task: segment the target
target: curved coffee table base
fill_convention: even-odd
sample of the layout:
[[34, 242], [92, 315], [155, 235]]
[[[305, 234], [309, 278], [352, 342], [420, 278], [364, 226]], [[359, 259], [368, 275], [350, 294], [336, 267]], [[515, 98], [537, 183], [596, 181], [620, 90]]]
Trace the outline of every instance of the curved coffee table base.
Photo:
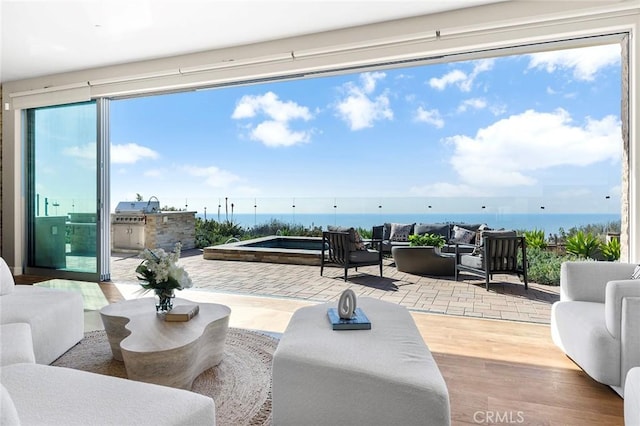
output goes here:
[[[115, 303], [105, 307], [100, 312], [107, 333], [114, 358], [124, 361], [128, 379], [186, 389], [191, 389], [194, 379], [206, 370], [219, 364], [223, 356], [230, 312], [230, 308], [224, 305], [205, 303], [198, 303], [200, 309], [198, 315], [186, 322], [165, 322], [155, 311], [154, 298], [143, 298]], [[174, 305], [194, 303], [181, 299], [174, 299]]]
[[420, 275], [447, 276], [453, 276], [455, 272], [455, 256], [451, 255], [443, 255], [433, 247], [423, 246], [397, 246], [392, 248], [392, 255], [398, 271], [403, 272]]

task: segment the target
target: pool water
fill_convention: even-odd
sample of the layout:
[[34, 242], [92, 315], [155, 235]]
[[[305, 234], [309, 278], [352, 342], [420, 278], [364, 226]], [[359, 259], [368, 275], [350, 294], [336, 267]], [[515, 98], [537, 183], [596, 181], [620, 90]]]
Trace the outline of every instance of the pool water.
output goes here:
[[320, 265], [321, 259], [322, 241], [321, 237], [271, 236], [207, 247], [204, 249], [203, 258], [210, 260], [229, 260], [259, 262], [311, 265]]

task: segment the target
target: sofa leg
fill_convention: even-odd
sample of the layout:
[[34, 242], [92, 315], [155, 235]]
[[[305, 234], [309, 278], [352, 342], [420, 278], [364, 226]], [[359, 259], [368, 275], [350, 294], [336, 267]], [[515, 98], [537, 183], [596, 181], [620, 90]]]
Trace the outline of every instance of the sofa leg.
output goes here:
[[348, 268], [345, 268], [344, 271], [344, 281], [346, 282], [347, 280]]

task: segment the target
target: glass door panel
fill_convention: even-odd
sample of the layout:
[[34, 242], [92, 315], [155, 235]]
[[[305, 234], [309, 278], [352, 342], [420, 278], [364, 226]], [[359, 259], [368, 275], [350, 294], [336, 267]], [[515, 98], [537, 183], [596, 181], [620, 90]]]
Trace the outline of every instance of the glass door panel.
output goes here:
[[97, 274], [98, 233], [97, 160], [97, 110], [95, 101], [61, 106], [32, 109], [27, 111], [28, 163], [27, 182], [28, 190], [28, 250], [27, 267], [92, 274]]

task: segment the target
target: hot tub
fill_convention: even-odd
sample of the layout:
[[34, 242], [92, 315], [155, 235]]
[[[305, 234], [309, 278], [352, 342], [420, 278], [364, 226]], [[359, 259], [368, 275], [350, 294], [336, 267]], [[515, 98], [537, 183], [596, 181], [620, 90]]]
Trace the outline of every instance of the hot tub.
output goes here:
[[275, 263], [309, 265], [319, 266], [321, 259], [322, 237], [271, 236], [254, 239], [207, 247], [204, 249], [203, 258], [210, 260], [228, 260]]

